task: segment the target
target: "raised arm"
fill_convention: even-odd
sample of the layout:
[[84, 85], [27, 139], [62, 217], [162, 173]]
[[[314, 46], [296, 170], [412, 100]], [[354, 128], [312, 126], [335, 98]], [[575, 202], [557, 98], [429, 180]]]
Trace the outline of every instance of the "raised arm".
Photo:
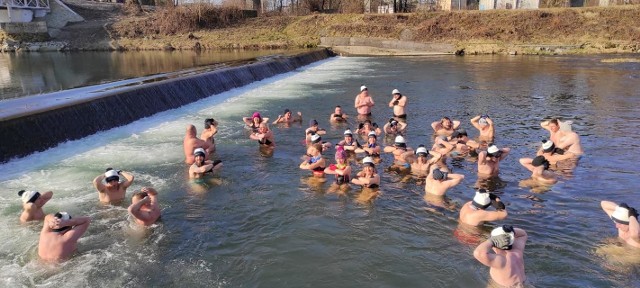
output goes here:
[[601, 202], [601, 206], [605, 213], [606, 213], [610, 218], [615, 209], [618, 205], [616, 203], [609, 201], [604, 200], [602, 201]]
[[251, 126], [252, 125], [252, 121], [253, 121], [251, 117], [243, 117], [242, 119], [244, 123], [248, 126]]
[[477, 246], [473, 253], [474, 256], [478, 261], [486, 266], [494, 268], [501, 268], [505, 266], [506, 262], [505, 257], [496, 254], [492, 252], [493, 243], [490, 238]]
[[102, 174], [93, 179], [93, 184], [94, 186], [98, 192], [103, 193], [105, 192], [103, 192], [106, 188], [102, 181], [105, 177], [104, 178], [104, 174]]
[[459, 184], [463, 180], [465, 176], [461, 174], [448, 174], [448, 181], [447, 181], [449, 185], [447, 186], [450, 188]]
[[437, 132], [438, 130], [439, 125], [440, 127], [440, 121], [436, 121], [431, 123], [431, 128], [432, 126], [433, 130]]
[[40, 201], [36, 201], [36, 202], [40, 202], [39, 205], [40, 203], [39, 207], [43, 207], [52, 197], [53, 196], [53, 192], [52, 191], [49, 191], [42, 193], [40, 197], [39, 198]]
[[134, 175], [128, 172], [122, 171], [120, 171], [119, 174], [123, 176], [126, 180], [122, 184], [124, 188], [127, 188], [133, 183], [134, 179]]
[[63, 235], [64, 239], [70, 241], [76, 241], [85, 233], [88, 228], [91, 221], [90, 217], [78, 217], [63, 221], [61, 221], [60, 227], [73, 226], [71, 230], [67, 232]]
[[514, 242], [512, 246], [512, 250], [517, 250], [523, 252], [525, 248], [526, 242], [528, 238], [528, 236], [525, 230], [518, 228], [514, 228]]
[[151, 197], [149, 196], [145, 196], [144, 198], [139, 201], [135, 203], [130, 205], [128, 209], [129, 213], [137, 219], [144, 221], [146, 221], [150, 219], [148, 213], [144, 213], [140, 208], [146, 204], [151, 204], [152, 202]]
[[476, 129], [481, 130], [481, 128], [479, 124], [479, 119], [482, 117], [479, 115], [475, 117], [470, 120], [471, 123]]

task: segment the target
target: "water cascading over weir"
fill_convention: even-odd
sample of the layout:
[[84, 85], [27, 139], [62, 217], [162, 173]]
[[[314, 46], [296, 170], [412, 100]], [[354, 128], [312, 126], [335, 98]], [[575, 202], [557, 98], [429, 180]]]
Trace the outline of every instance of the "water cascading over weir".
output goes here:
[[79, 139], [101, 131], [128, 124], [156, 113], [180, 107], [198, 100], [280, 74], [292, 71], [298, 68], [333, 56], [329, 50], [322, 49], [287, 57], [275, 57], [268, 60], [237, 67], [226, 68], [178, 78], [97, 93], [72, 101], [51, 105], [24, 105], [28, 98], [17, 99], [21, 104], [11, 104], [12, 100], [0, 104], [0, 163], [5, 163], [13, 158], [26, 156], [34, 152], [46, 150], [66, 141]]

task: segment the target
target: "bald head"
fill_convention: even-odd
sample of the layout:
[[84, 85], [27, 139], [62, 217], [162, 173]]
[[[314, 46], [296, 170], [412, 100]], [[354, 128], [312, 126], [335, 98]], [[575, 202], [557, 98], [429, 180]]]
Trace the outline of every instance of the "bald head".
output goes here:
[[196, 129], [194, 125], [190, 124], [189, 124], [186, 129], [186, 136], [192, 137], [196, 137]]

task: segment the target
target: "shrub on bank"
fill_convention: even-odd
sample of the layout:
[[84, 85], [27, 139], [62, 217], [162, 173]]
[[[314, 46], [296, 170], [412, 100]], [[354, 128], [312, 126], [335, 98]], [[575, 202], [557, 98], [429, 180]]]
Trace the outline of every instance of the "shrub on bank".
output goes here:
[[160, 8], [155, 12], [145, 17], [134, 18], [114, 24], [113, 29], [116, 35], [120, 37], [129, 37], [133, 38], [151, 35], [170, 35], [191, 32], [201, 29], [216, 29], [228, 27], [237, 23], [244, 18], [242, 10], [236, 7], [221, 7], [206, 3], [198, 3], [189, 5], [181, 5], [176, 7], [169, 5]]

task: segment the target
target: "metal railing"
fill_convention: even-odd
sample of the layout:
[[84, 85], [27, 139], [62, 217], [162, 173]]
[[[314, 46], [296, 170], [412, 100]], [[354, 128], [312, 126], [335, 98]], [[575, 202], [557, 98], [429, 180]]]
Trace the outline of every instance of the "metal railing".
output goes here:
[[27, 9], [50, 9], [49, 0], [0, 0], [0, 7], [20, 8]]

